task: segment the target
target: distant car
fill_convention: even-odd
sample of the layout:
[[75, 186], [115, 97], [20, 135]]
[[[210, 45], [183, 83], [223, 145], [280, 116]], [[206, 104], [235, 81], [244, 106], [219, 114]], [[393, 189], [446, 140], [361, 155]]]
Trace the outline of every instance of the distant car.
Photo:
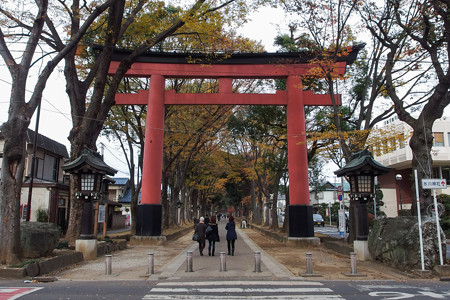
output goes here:
[[319, 214], [313, 214], [314, 227], [315, 225], [324, 227], [325, 225], [323, 217]]

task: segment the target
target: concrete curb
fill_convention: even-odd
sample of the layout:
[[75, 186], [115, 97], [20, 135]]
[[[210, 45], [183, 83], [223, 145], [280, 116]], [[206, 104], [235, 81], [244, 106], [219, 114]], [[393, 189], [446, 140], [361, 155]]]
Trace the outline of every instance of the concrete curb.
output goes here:
[[[0, 268], [0, 278], [11, 279], [18, 279], [28, 277], [33, 277], [40, 276], [58, 271], [64, 268], [84, 261], [82, 252], [77, 251], [67, 250], [57, 256], [51, 258], [40, 262], [31, 263], [21, 268]], [[104, 241], [99, 241], [97, 249], [97, 258], [112, 252], [122, 250], [127, 248], [127, 240], [129, 240], [131, 236], [123, 235], [124, 236], [112, 237], [111, 239], [114, 243], [108, 243]], [[193, 233], [193, 228], [189, 226], [166, 236], [165, 235], [166, 240], [174, 240], [192, 231]]]
[[57, 271], [66, 267], [83, 261], [83, 253], [76, 251], [68, 251], [56, 256], [51, 258], [44, 261], [32, 263], [25, 266], [21, 268], [4, 268], [0, 269], [0, 278], [13, 279], [18, 279], [26, 277], [34, 277], [46, 274]]

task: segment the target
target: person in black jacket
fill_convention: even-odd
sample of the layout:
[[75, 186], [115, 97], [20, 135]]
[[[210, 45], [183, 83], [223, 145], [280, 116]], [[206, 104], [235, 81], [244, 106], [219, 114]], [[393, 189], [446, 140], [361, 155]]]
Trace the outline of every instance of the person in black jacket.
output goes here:
[[200, 238], [198, 242], [199, 244], [199, 251], [201, 256], [203, 256], [203, 249], [205, 248], [206, 240], [206, 226], [204, 223], [204, 217], [200, 217], [200, 218], [199, 222], [195, 228], [195, 232], [197, 232]]
[[[206, 238], [207, 238], [209, 242], [208, 251], [208, 255], [210, 256], [214, 256], [215, 254], [215, 243], [220, 241], [218, 229], [218, 226], [216, 222], [216, 218], [215, 216], [211, 216], [211, 218], [207, 227], [206, 232]], [[210, 226], [211, 230], [207, 228]]]
[[234, 256], [235, 250], [235, 241], [237, 238], [237, 234], [236, 234], [234, 218], [235, 217], [231, 216], [229, 218], [229, 222], [227, 223], [225, 228], [227, 231], [226, 237], [228, 250], [228, 255], [230, 255]]

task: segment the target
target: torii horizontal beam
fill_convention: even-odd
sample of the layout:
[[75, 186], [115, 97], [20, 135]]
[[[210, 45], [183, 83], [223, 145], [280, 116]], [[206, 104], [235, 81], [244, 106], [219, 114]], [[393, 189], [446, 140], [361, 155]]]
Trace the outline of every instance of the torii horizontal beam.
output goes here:
[[[231, 93], [177, 93], [173, 90], [165, 90], [164, 104], [169, 105], [275, 105], [286, 106], [288, 101], [287, 96], [287, 92], [279, 90], [274, 94], [259, 94], [253, 93], [249, 94]], [[137, 94], [125, 93], [127, 94], [121, 93], [116, 94], [116, 105], [148, 105], [149, 94], [149, 90], [140, 90]], [[333, 106], [330, 95], [326, 94], [315, 94], [311, 91], [304, 91], [304, 105], [317, 106]], [[341, 103], [340, 95], [335, 95], [335, 105], [340, 105]]]
[[[244, 65], [220, 65], [198, 64], [179, 64], [145, 63], [135, 62], [126, 73], [126, 77], [132, 77], [147, 78], [154, 74], [162, 75], [166, 78], [194, 78], [198, 79], [207, 78], [214, 79], [224, 77], [239, 79], [282, 79], [291, 76], [300, 76], [313, 75], [312, 70], [323, 67], [318, 64], [296, 64], [292, 65], [279, 63], [266, 65], [256, 65], [252, 64]], [[329, 68], [337, 75], [344, 75], [346, 68], [346, 62], [337, 62]], [[110, 65], [109, 74], [114, 75], [121, 62], [113, 61]]]

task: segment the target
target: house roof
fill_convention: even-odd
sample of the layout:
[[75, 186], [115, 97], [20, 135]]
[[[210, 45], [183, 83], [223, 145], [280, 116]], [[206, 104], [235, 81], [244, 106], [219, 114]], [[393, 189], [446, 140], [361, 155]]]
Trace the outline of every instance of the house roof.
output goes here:
[[114, 182], [109, 185], [126, 185], [128, 183], [129, 179], [129, 178], [128, 178], [115, 177], [111, 179], [114, 181]]
[[332, 188], [332, 190], [336, 190], [338, 186], [342, 186], [341, 185], [343, 186], [343, 190], [345, 192], [349, 192], [350, 190], [350, 184], [347, 182], [343, 182], [343, 185], [341, 183], [342, 182], [337, 182], [333, 183], [328, 181], [328, 184], [330, 184]]
[[27, 129], [26, 135], [28, 143], [33, 145], [33, 147], [36, 143], [36, 146], [42, 149], [46, 150], [50, 152], [58, 155], [64, 158], [69, 158], [69, 155], [66, 146], [58, 142], [43, 135], [38, 133], [37, 137], [37, 141], [35, 144], [35, 131], [31, 130], [32, 129]]
[[86, 147], [82, 151], [81, 155], [73, 161], [67, 163], [61, 167], [65, 171], [71, 173], [76, 173], [85, 167], [89, 167], [100, 173], [103, 173], [109, 175], [114, 175], [118, 171], [106, 164], [100, 154]]
[[[339, 182], [336, 182], [326, 181], [321, 187], [316, 189], [310, 190], [310, 192], [323, 191], [336, 191], [338, 186], [341, 186], [342, 184], [339, 180]], [[350, 185], [348, 182], [344, 181], [343, 183], [343, 191], [345, 192], [349, 192], [350, 190]]]
[[[131, 189], [129, 188], [128, 187], [122, 197], [117, 201], [120, 203], [131, 203]], [[139, 191], [138, 202], [139, 203], [140, 201], [141, 193]]]

